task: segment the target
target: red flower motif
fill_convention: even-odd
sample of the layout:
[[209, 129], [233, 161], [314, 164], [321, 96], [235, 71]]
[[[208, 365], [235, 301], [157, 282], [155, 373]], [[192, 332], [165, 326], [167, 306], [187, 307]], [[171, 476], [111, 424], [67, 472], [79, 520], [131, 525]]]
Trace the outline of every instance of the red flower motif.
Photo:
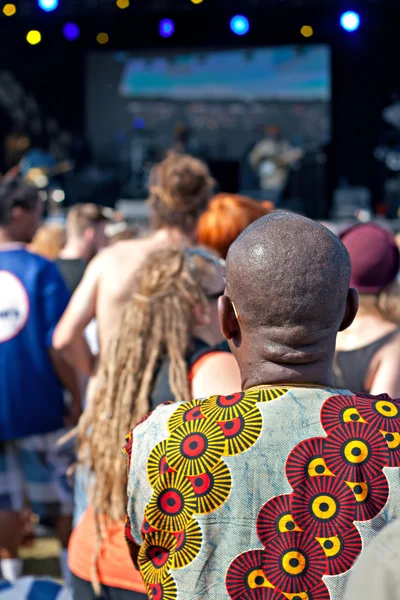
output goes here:
[[317, 538], [323, 549], [327, 557], [327, 564], [326, 575], [336, 575], [344, 573], [351, 568], [362, 550], [362, 542], [360, 534], [353, 524], [349, 529], [343, 532], [329, 538]]
[[347, 482], [347, 485], [352, 489], [356, 502], [356, 508], [355, 521], [367, 521], [372, 519], [380, 513], [386, 504], [389, 496], [389, 485], [386, 477], [384, 473], [380, 473], [379, 475], [367, 482]]
[[280, 591], [284, 593], [300, 593], [306, 590], [312, 589], [319, 584], [326, 569], [326, 556], [319, 542], [304, 533], [287, 533], [276, 537], [268, 546], [267, 550], [263, 554], [263, 571], [270, 582]]
[[265, 548], [278, 534], [286, 533], [292, 531], [302, 531], [296, 524], [291, 513], [291, 495], [282, 495], [273, 498], [265, 504], [258, 515], [257, 524], [257, 533], [260, 540]]
[[336, 395], [327, 399], [321, 409], [321, 423], [325, 431], [329, 433], [339, 425], [349, 422], [365, 422], [365, 421], [357, 410], [355, 396]]
[[312, 477], [321, 476], [333, 476], [333, 473], [330, 472], [323, 457], [324, 449], [326, 438], [320, 437], [315, 437], [303, 441], [296, 445], [287, 458], [286, 467], [286, 475], [289, 482], [293, 489]]
[[233, 600], [238, 600], [263, 599], [274, 600], [275, 597], [270, 595], [264, 595], [273, 587], [267, 579], [262, 567], [264, 552], [260, 549], [243, 553], [234, 559], [229, 568], [226, 577], [226, 588], [230, 598]]
[[304, 483], [293, 491], [291, 504], [293, 517], [300, 528], [315, 537], [332, 537], [339, 531], [344, 531], [350, 527], [355, 517], [355, 499], [348, 486], [343, 482], [331, 477], [317, 477]]
[[389, 456], [388, 447], [381, 433], [368, 424], [358, 423], [347, 423], [331, 432], [326, 441], [324, 451], [324, 458], [329, 469], [340, 479], [347, 481], [367, 481], [381, 473], [384, 466], [388, 464]]
[[355, 397], [357, 409], [370, 425], [376, 429], [391, 432], [396, 432], [400, 431], [400, 399], [391, 399], [386, 393], [379, 396], [372, 396], [365, 394], [360, 394]]

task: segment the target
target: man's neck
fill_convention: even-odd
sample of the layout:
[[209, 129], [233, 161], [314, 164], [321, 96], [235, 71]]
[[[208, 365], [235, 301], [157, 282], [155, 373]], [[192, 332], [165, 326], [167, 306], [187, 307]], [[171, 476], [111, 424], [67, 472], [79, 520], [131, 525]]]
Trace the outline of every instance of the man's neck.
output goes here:
[[332, 378], [332, 365], [328, 365], [316, 364], [304, 366], [300, 369], [289, 368], [288, 365], [283, 366], [275, 364], [261, 365], [256, 372], [242, 373], [242, 386], [244, 390], [263, 385], [271, 385], [275, 386], [284, 385], [289, 385], [294, 387], [297, 385], [309, 385], [323, 387], [333, 387]]
[[302, 384], [317, 385], [323, 387], [332, 387], [333, 379], [333, 362], [335, 345], [334, 341], [320, 346], [316, 345], [312, 349], [292, 353], [288, 352], [278, 356], [268, 352], [268, 347], [259, 352], [254, 348], [243, 354], [248, 356], [246, 362], [240, 361], [243, 390], [262, 385], [279, 385], [286, 384], [291, 385]]
[[88, 256], [88, 252], [86, 244], [81, 240], [70, 240], [59, 253], [59, 258], [63, 259], [72, 260], [77, 260], [79, 259], [87, 261], [91, 258]]

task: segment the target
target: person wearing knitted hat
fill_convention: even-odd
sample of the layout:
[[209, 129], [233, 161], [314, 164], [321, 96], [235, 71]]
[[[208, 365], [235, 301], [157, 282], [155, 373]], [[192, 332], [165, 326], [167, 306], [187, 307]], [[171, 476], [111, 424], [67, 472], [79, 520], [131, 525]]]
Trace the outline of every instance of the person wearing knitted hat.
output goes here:
[[377, 394], [386, 393], [396, 398], [400, 396], [400, 372], [399, 368], [400, 348], [400, 287], [397, 281], [400, 263], [400, 255], [394, 236], [379, 225], [371, 223], [357, 225], [347, 230], [340, 236], [350, 255], [352, 266], [351, 285], [359, 290], [360, 298], [360, 309], [352, 327], [338, 334], [334, 370], [337, 387], [366, 393]]

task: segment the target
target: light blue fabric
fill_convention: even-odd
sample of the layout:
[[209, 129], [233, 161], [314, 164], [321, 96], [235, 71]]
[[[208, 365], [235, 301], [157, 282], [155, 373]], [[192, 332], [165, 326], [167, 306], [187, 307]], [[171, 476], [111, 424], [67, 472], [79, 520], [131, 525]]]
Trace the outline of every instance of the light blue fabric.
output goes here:
[[82, 517], [88, 506], [88, 491], [91, 479], [91, 472], [85, 465], [78, 464], [75, 471], [74, 490], [74, 504], [73, 523], [73, 527], [76, 527]]
[[39, 579], [32, 577], [24, 577], [14, 583], [0, 582], [0, 600], [72, 600], [70, 593], [66, 588], [54, 581], [45, 578]]

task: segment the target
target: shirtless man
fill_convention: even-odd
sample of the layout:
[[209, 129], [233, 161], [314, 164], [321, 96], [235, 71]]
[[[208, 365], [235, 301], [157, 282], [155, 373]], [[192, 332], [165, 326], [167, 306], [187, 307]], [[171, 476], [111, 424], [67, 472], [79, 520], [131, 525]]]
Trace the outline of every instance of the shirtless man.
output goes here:
[[192, 245], [195, 240], [197, 220], [206, 207], [211, 195], [213, 182], [206, 164], [189, 156], [171, 154], [155, 168], [150, 179], [150, 194], [151, 222], [155, 232], [147, 238], [121, 242], [107, 249], [97, 256], [89, 265], [84, 276], [55, 332], [53, 341], [54, 345], [68, 361], [89, 376], [94, 375], [96, 364], [96, 357], [92, 354], [84, 337], [84, 329], [93, 318], [97, 319], [99, 331], [100, 353], [104, 352], [118, 325], [122, 308], [132, 295], [136, 272], [149, 253], [161, 247], [173, 244]]

